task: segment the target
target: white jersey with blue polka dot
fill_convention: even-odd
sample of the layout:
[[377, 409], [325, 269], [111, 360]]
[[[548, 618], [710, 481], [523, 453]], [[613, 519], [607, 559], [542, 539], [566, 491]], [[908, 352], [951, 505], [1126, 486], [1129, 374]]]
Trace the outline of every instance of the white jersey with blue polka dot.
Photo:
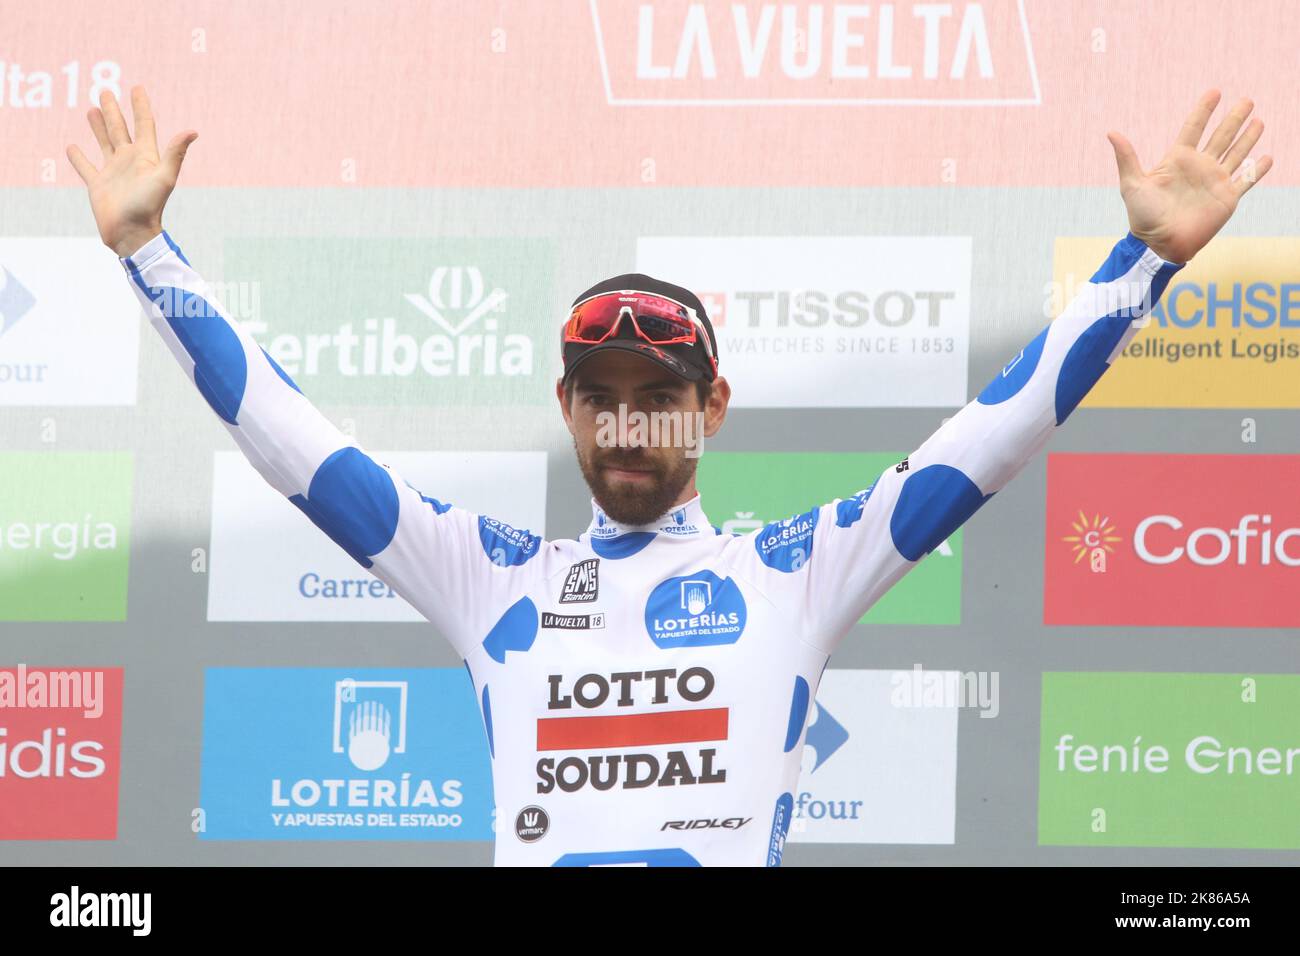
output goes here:
[[643, 527], [621, 527], [594, 505], [591, 525], [575, 539], [548, 540], [437, 499], [437, 488], [418, 490], [333, 425], [246, 331], [234, 324], [166, 231], [121, 261], [158, 332], [256, 470], [364, 568], [385, 582], [433, 624], [464, 660], [482, 715], [493, 775], [497, 865], [779, 865], [792, 818], [807, 719], [829, 656], [872, 604], [1016, 475], [1041, 449], [1138, 330], [1180, 265], [1165, 261], [1129, 232], [1063, 310], [970, 402], [904, 459], [833, 501], [741, 536], [711, 526], [698, 497]]

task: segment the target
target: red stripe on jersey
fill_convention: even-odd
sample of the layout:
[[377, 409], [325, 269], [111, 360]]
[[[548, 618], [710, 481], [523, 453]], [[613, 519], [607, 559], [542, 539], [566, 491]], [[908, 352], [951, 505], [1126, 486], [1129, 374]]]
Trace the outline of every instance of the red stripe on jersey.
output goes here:
[[538, 751], [651, 745], [728, 739], [728, 707], [609, 716], [587, 716], [556, 718], [539, 718], [537, 724], [537, 747]]

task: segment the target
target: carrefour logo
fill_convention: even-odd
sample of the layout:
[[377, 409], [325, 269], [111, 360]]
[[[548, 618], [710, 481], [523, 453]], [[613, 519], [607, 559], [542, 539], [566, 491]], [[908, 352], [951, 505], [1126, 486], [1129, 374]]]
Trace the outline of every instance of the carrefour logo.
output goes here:
[[661, 648], [729, 644], [738, 641], [746, 623], [747, 611], [743, 596], [732, 578], [723, 579], [706, 569], [689, 575], [669, 578], [655, 587], [648, 600], [645, 613], [645, 626], [650, 637]]

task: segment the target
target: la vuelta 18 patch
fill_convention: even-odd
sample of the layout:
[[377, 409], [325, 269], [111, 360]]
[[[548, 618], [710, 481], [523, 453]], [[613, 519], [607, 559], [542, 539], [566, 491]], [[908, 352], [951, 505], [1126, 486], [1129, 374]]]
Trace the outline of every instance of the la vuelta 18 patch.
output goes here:
[[745, 626], [747, 611], [743, 595], [732, 578], [721, 578], [706, 569], [689, 575], [669, 578], [655, 587], [648, 598], [645, 614], [645, 626], [650, 637], [661, 648], [729, 644], [738, 640]]

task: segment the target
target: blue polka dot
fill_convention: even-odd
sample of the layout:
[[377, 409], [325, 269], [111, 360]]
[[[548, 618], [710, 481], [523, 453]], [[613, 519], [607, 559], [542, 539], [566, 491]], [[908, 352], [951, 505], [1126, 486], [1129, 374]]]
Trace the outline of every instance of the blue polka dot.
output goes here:
[[294, 495], [288, 498], [365, 569], [373, 566], [370, 557], [383, 551], [391, 541], [397, 527], [399, 508], [397, 491], [387, 471], [355, 447], [346, 447], [331, 454], [321, 465], [313, 476], [306, 496]]
[[977, 401], [985, 405], [993, 405], [1003, 402], [1017, 394], [1031, 378], [1039, 362], [1050, 326], [1045, 328], [1014, 358], [1001, 371], [978, 395]]
[[843, 528], [850, 527], [862, 517], [865, 505], [874, 489], [875, 482], [870, 487], [857, 493], [850, 498], [841, 500], [836, 506], [836, 526]]
[[1131, 315], [1126, 309], [1121, 312], [1098, 319], [1075, 340], [1064, 359], [1058, 375], [1055, 400], [1057, 425], [1063, 423], [1108, 367], [1107, 359], [1131, 324]]
[[194, 376], [197, 389], [217, 415], [230, 424], [237, 425], [237, 415], [247, 383], [247, 363], [243, 347], [236, 332], [208, 301], [202, 297], [173, 287], [148, 287], [136, 271], [132, 277], [159, 307], [176, 336], [195, 363]]
[[801, 676], [796, 675], [790, 710], [787, 730], [784, 747], [784, 752], [788, 753], [795, 747], [802, 733], [807, 715], [810, 695], [810, 689], [806, 680]]
[[904, 483], [890, 520], [890, 531], [896, 549], [909, 561], [917, 561], [944, 541], [993, 495], [983, 495], [972, 480], [957, 468], [941, 464], [932, 464], [912, 473]]
[[767, 566], [785, 573], [793, 573], [806, 565], [813, 555], [814, 535], [820, 509], [814, 508], [802, 514], [769, 524], [757, 534], [754, 541], [755, 549], [763, 563]]
[[539, 552], [541, 542], [541, 538], [525, 530], [516, 529], [509, 525], [486, 516], [479, 516], [478, 520], [480, 541], [484, 551], [493, 564], [503, 567], [520, 566]]
[[638, 553], [651, 543], [656, 536], [656, 532], [629, 532], [613, 538], [605, 539], [591, 537], [590, 542], [593, 551], [601, 557], [613, 560], [630, 557]]
[[530, 650], [538, 634], [538, 614], [535, 604], [528, 598], [524, 596], [506, 611], [484, 639], [482, 645], [491, 658], [499, 663], [504, 663], [508, 651], [526, 652]]
[[481, 701], [485, 724], [486, 731], [489, 743], [491, 757], [495, 758], [493, 729], [489, 691], [488, 687], [485, 683], [482, 693]]

